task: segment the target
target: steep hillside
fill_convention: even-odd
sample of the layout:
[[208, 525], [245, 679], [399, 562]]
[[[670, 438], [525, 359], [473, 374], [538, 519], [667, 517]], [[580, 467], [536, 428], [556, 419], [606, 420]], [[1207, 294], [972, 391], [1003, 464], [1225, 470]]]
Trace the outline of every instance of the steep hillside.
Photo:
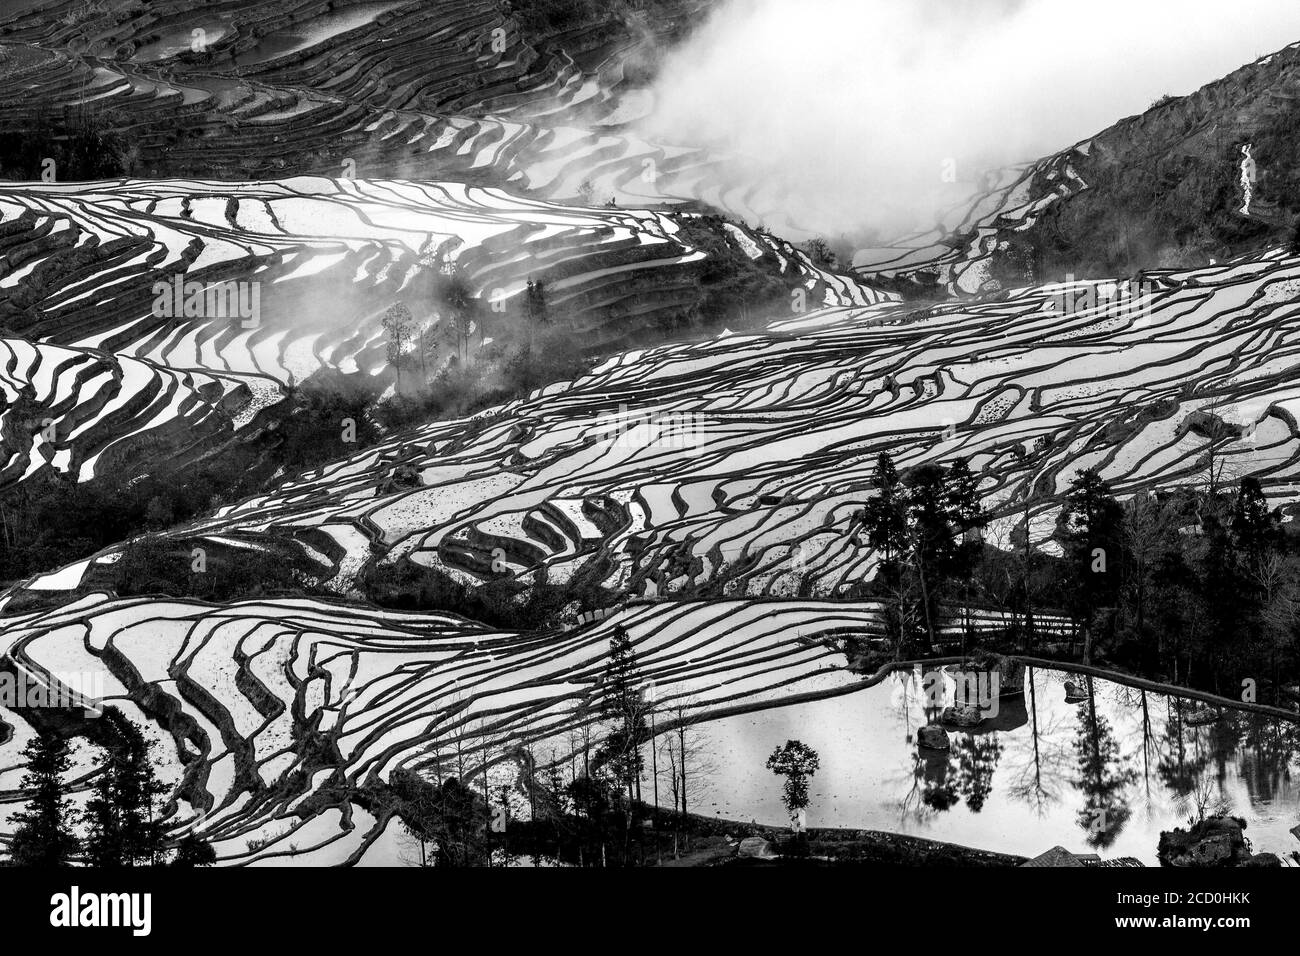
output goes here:
[[260, 412], [282, 399], [285, 387], [325, 369], [391, 382], [393, 372], [381, 319], [388, 306], [402, 301], [440, 349], [439, 362], [458, 353], [457, 337], [432, 291], [447, 267], [463, 277], [476, 303], [476, 334], [458, 350], [472, 352], [527, 323], [527, 282], [544, 283], [549, 324], [576, 335], [592, 353], [669, 330], [742, 320], [746, 311], [789, 313], [793, 291], [814, 304], [868, 304], [884, 297], [817, 266], [786, 242], [711, 218], [631, 209], [553, 205], [519, 198], [503, 190], [447, 184], [301, 178], [247, 185], [178, 181], [62, 186], [0, 186], [0, 326], [6, 329], [2, 484], [46, 466], [88, 479], [104, 460], [122, 468], [135, 448], [146, 472], [151, 459], [198, 451], [254, 422]]
[[[784, 202], [763, 182], [723, 191], [706, 152], [635, 136], [659, 53], [706, 10], [695, 0], [228, 0], [16, 0], [0, 35], [0, 299], [0, 676], [91, 697], [67, 709], [0, 700], [0, 844], [24, 802], [20, 749], [37, 733], [73, 739], [75, 801], [88, 798], [106, 703], [147, 730], [167, 793], [161, 816], [172, 838], [196, 829], [227, 865], [395, 863], [412, 779], [472, 781], [526, 813], [525, 773], [576, 765], [600, 740], [614, 635], [635, 648], [638, 696], [655, 701], [664, 729], [859, 690], [878, 661], [973, 649], [1072, 656], [1076, 643], [1162, 682], [1218, 668], [1231, 653], [1270, 673], [1271, 715], [1287, 719], [1300, 597], [1278, 581], [1300, 567], [1300, 252], [1288, 242], [1300, 208], [1300, 43], [1041, 161], [997, 172], [932, 230], [858, 253], [850, 273], [750, 222], [779, 222]], [[1159, 491], [1163, 534], [1143, 560], [1170, 557], [1166, 648], [1152, 655], [1154, 597], [1131, 627], [1111, 605], [1062, 594], [1091, 579], [1059, 555], [1089, 553], [1060, 518], [1081, 469], [1096, 471], [1096, 502]], [[1201, 611], [1243, 578], [1222, 577], [1246, 532], [1267, 593], [1228, 644], [1231, 613]], [[893, 562], [869, 525], [891, 459], [902, 476]], [[1224, 484], [1247, 474], [1258, 481], [1218, 512]], [[106, 514], [116, 493], [135, 495], [130, 522]], [[171, 483], [188, 495], [183, 511], [150, 493]], [[1110, 582], [1123, 579], [1126, 544], [1115, 544]], [[294, 432], [297, 413], [312, 413], [319, 435]], [[906, 759], [928, 774], [908, 724]], [[1219, 529], [1210, 557], [1187, 547]], [[43, 523], [70, 540], [46, 552]], [[549, 346], [563, 361], [529, 366]]]
[[[1292, 44], [1184, 97], [1164, 98], [1141, 115], [1128, 118], [1071, 148], [1027, 167], [990, 174], [990, 183], [969, 202], [946, 217], [933, 234], [902, 238], [890, 249], [861, 250], [855, 262], [866, 276], [936, 282], [952, 291], [968, 294], [1031, 282], [1060, 281], [1070, 274], [1083, 278], [1130, 276], [1142, 269], [1196, 267], [1292, 241], [1300, 211], [1300, 46]], [[1251, 184], [1248, 214], [1244, 179]]]
[[[170, 787], [165, 819], [173, 833], [197, 824], [225, 865], [396, 863], [401, 796], [393, 785], [399, 771], [460, 773], [481, 778], [487, 765], [493, 789], [514, 783], [527, 750], [539, 755], [572, 754], [598, 705], [611, 628], [624, 626], [638, 643], [642, 672], [663, 687], [662, 704], [690, 718], [731, 707], [752, 708], [794, 695], [844, 692], [860, 681], [844, 667], [843, 640], [877, 630], [876, 611], [810, 602], [772, 604], [745, 601], [629, 607], [604, 622], [564, 632], [505, 633], [448, 615], [395, 613], [320, 601], [270, 600], [215, 606], [189, 601], [113, 600], [95, 594], [54, 614], [6, 619], [0, 638], [0, 657], [35, 681], [84, 691], [93, 686], [104, 701], [149, 729], [161, 780]], [[0, 710], [0, 832], [23, 802], [12, 754], [51, 719], [73, 723], [64, 733], [94, 734], [98, 720], [79, 711]], [[88, 795], [88, 751], [82, 749], [74, 767], [79, 803]], [[515, 793], [516, 813], [526, 813], [527, 799]]]
[[[623, 353], [578, 379], [466, 419], [416, 429], [168, 535], [181, 550], [280, 547], [292, 535], [317, 579], [342, 593], [358, 594], [370, 569], [400, 578], [412, 568], [477, 587], [506, 576], [524, 583], [585, 581], [615, 594], [846, 595], [871, 573], [876, 556], [855, 529], [858, 512], [871, 495], [875, 457], [886, 450], [903, 466], [966, 457], [993, 512], [1011, 527], [1030, 509], [1038, 538], [1048, 537], [1068, 483], [1078, 469], [1095, 468], [1121, 492], [1207, 483], [1211, 458], [1257, 477], [1277, 504], [1295, 503], [1300, 457], [1300, 388], [1294, 381], [1300, 262], [1279, 253], [1203, 270], [1147, 274], [1138, 289], [1087, 283], [1027, 288], [986, 303], [912, 310], [896, 305], [818, 311], [773, 324], [767, 331]], [[18, 590], [58, 591], [112, 581], [115, 550]]]
[[[1153, 274], [1138, 299], [1098, 301], [1110, 291], [1085, 284], [1021, 291], [996, 302], [913, 311], [897, 306], [825, 310], [787, 319], [763, 333], [625, 353], [578, 381], [467, 420], [419, 429], [157, 539], [189, 569], [192, 558], [293, 552], [327, 588], [356, 595], [370, 578], [400, 582], [404, 567], [482, 588], [505, 579], [575, 584], [582, 579], [612, 602], [592, 612], [577, 599], [560, 626], [523, 632], [484, 626], [446, 613], [404, 613], [319, 599], [274, 597], [224, 603], [72, 592], [115, 580], [115, 565], [134, 559], [117, 548], [8, 592], [2, 637], [6, 666], [54, 688], [91, 674], [99, 696], [149, 728], [165, 756], [169, 824], [177, 833], [196, 821], [226, 863], [369, 862], [394, 858], [401, 770], [433, 773], [454, 759], [509, 789], [530, 748], [563, 761], [575, 755], [599, 695], [611, 628], [625, 626], [665, 709], [680, 701], [691, 717], [851, 690], [845, 641], [876, 639], [885, 627], [879, 604], [844, 600], [877, 560], [855, 530], [855, 515], [869, 496], [872, 457], [888, 449], [905, 465], [967, 455], [1004, 527], [1027, 506], [1038, 534], [1049, 530], [1066, 481], [1076, 468], [1094, 466], [1122, 492], [1206, 481], [1209, 451], [1260, 476], [1275, 503], [1294, 504], [1299, 489], [1295, 337], [1300, 261], [1278, 254], [1198, 271]], [[3, 753], [14, 753], [49, 713], [1, 710]], [[19, 612], [33, 596], [70, 602], [54, 610]], [[975, 631], [1006, 626], [997, 613], [980, 612]], [[60, 733], [94, 735], [65, 711]], [[10, 782], [0, 799], [9, 813], [21, 802]], [[1044, 614], [1043, 633], [1069, 625]]]
[[36, 179], [46, 157], [58, 158], [60, 182], [124, 175], [245, 181], [304, 174], [437, 180], [500, 185], [550, 198], [631, 204], [706, 200], [757, 223], [742, 195], [720, 197], [704, 152], [685, 145], [647, 143], [630, 130], [651, 105], [648, 90], [660, 48], [692, 23], [707, 5], [697, 0], [646, 0], [608, 5], [490, 0], [331, 2], [323, 0], [237, 0], [198, 7], [187, 0], [50, 0], [30, 5], [0, 28], [0, 136], [2, 176]]

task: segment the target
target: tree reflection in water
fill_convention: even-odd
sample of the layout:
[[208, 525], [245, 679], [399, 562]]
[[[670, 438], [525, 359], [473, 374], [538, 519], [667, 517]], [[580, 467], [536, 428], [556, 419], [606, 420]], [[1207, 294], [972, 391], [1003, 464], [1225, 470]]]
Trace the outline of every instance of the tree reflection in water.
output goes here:
[[[935, 812], [944, 812], [964, 800], [971, 813], [979, 813], [993, 790], [995, 772], [1004, 749], [997, 732], [1017, 728], [1026, 722], [1023, 701], [1008, 698], [1000, 702], [998, 716], [985, 720], [980, 727], [970, 731], [950, 730], [951, 749], [945, 752], [917, 751], [912, 754], [913, 787], [902, 802], [905, 817], [912, 808], [918, 818], [927, 815], [922, 807]], [[945, 677], [942, 700], [929, 701], [923, 692], [923, 674], [918, 670], [903, 679], [902, 705], [906, 711], [910, 701], [920, 700], [927, 721], [936, 721], [952, 698], [951, 681]], [[912, 736], [909, 723], [909, 743]]]
[[1086, 677], [1087, 700], [1077, 706], [1075, 750], [1078, 773], [1073, 785], [1084, 794], [1084, 803], [1076, 816], [1079, 826], [1086, 831], [1088, 844], [1097, 848], [1109, 847], [1119, 835], [1132, 813], [1126, 792], [1139, 776], [1123, 752], [1108, 720], [1097, 712], [1095, 690], [1092, 678]]
[[[898, 761], [881, 783], [899, 812], [897, 828], [907, 831], [947, 821], [943, 832], [974, 844], [992, 839], [970, 818], [992, 813], [1001, 828], [1010, 802], [1035, 820], [1060, 820], [1059, 843], [1070, 844], [1065, 830], [1084, 833], [1087, 845], [1097, 850], [1116, 849], [1145, 858], [1152, 857], [1159, 830], [1186, 825], [1187, 818], [1227, 806], [1235, 813], [1250, 817], [1255, 807], [1300, 808], [1300, 787], [1293, 772], [1300, 749], [1300, 725], [1229, 710], [1215, 723], [1192, 727], [1186, 720], [1199, 705], [1107, 681], [1073, 677], [1087, 690], [1083, 704], [1065, 703], [1062, 683], [1071, 675], [1049, 669], [1028, 671], [1023, 698], [1001, 699], [999, 714], [972, 731], [949, 728], [951, 748], [948, 752], [917, 751], [916, 728], [937, 719], [941, 710], [923, 694], [921, 670], [898, 676], [887, 705], [896, 717]], [[1143, 836], [1139, 844], [1130, 839], [1135, 826]]]
[[1035, 670], [1031, 667], [1027, 669], [1025, 683], [1029, 720], [1030, 744], [1026, 760], [1006, 768], [1011, 775], [1006, 789], [1011, 797], [1026, 804], [1037, 817], [1041, 818], [1048, 813], [1050, 807], [1060, 801], [1062, 784], [1068, 772], [1072, 755], [1061, 739], [1062, 720], [1052, 714], [1052, 707], [1041, 708], [1035, 680]]

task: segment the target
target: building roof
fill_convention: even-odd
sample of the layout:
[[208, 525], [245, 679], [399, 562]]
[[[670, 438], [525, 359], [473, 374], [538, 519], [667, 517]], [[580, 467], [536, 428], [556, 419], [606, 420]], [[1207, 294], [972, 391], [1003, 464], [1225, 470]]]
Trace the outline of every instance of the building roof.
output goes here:
[[1105, 868], [1128, 867], [1144, 867], [1141, 861], [1131, 857], [1122, 857], [1111, 859], [1102, 859], [1096, 853], [1082, 854], [1074, 854], [1060, 846], [1056, 846], [1020, 865], [1022, 867], [1098, 867]]
[[1020, 865], [1023, 867], [1083, 867], [1084, 863], [1063, 847], [1056, 846]]

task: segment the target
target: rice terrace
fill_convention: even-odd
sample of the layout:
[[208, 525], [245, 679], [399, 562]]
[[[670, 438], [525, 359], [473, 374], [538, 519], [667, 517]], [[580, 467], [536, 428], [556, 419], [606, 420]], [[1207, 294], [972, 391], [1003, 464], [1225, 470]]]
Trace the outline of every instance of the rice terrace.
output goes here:
[[[61, 927], [142, 927], [167, 915], [146, 893], [109, 921], [111, 896], [87, 871], [265, 867], [857, 869], [1291, 869], [1300, 862], [1300, 8], [1254, 0], [1232, 25], [1199, 0], [1178, 6], [1188, 35], [1160, 31], [1162, 0], [1100, 0], [1061, 55], [1062, 13], [1043, 0], [356, 0], [0, 0], [0, 867], [60, 867]], [[1111, 16], [1132, 26], [1106, 48]]]

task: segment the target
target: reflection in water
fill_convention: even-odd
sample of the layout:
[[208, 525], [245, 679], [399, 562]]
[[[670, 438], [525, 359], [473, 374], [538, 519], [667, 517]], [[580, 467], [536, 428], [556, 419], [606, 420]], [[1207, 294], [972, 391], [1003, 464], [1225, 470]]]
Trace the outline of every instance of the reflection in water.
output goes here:
[[982, 737], [973, 734], [957, 740], [952, 751], [956, 759], [961, 792], [971, 813], [979, 813], [992, 789], [994, 772], [1003, 749], [996, 736]]
[[1137, 779], [1137, 772], [1130, 767], [1111, 726], [1105, 716], [1098, 713], [1094, 679], [1086, 677], [1087, 701], [1077, 705], [1077, 724], [1075, 750], [1078, 773], [1073, 785], [1086, 796], [1076, 816], [1080, 826], [1087, 834], [1088, 845], [1098, 848], [1107, 848], [1113, 844], [1132, 813], [1125, 796], [1130, 786]]
[[783, 823], [779, 788], [762, 768], [763, 755], [787, 739], [798, 738], [821, 753], [822, 767], [812, 789], [807, 824], [902, 831], [977, 847], [1034, 855], [1057, 843], [1075, 851], [1134, 856], [1153, 864], [1160, 831], [1187, 825], [1190, 818], [1223, 809], [1246, 819], [1253, 849], [1287, 856], [1300, 845], [1288, 831], [1300, 823], [1300, 792], [1293, 779], [1300, 747], [1300, 732], [1293, 723], [1231, 711], [1209, 726], [1192, 726], [1193, 704], [1099, 680], [1085, 682], [1086, 697], [1080, 704], [1066, 704], [1063, 673], [1030, 669], [1024, 695], [1000, 699], [998, 715], [973, 730], [949, 729], [952, 747], [948, 752], [920, 752], [914, 743], [918, 728], [935, 719], [952, 697], [953, 682], [947, 682], [942, 706], [926, 698], [920, 671], [897, 674], [873, 688], [837, 698], [729, 718], [710, 724], [718, 768], [713, 813], [736, 819]]
[[947, 753], [927, 751], [921, 751], [914, 757], [915, 765], [914, 772], [918, 778], [921, 802], [925, 806], [938, 811], [944, 811], [956, 804], [959, 799], [957, 781], [952, 772], [952, 763]]

